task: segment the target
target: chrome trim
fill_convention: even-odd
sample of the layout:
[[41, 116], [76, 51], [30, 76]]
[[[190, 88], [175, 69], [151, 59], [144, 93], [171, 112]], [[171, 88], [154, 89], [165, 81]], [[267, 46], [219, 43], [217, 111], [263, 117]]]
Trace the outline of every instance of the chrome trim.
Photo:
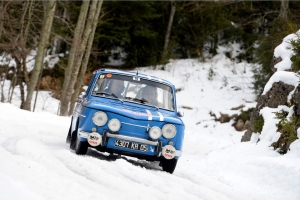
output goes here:
[[127, 123], [123, 122], [121, 122], [121, 124], [125, 124], [139, 127], [146, 128], [148, 127], [146, 126], [142, 126], [134, 124]]
[[127, 136], [116, 134], [112, 134], [108, 132], [107, 133], [107, 137], [115, 138], [116, 139], [120, 139], [132, 141], [141, 143], [146, 144], [147, 144], [151, 145], [156, 146], [158, 145], [158, 141], [152, 141], [145, 139], [138, 138]]
[[[177, 129], [175, 125], [171, 124], [166, 124], [162, 127], [161, 131], [162, 129], [162, 135], [167, 139], [171, 139], [175, 137], [177, 133]], [[170, 125], [174, 127], [175, 129], [175, 133], [173, 137], [169, 138], [165, 137], [164, 134], [163, 130], [165, 126], [168, 126], [166, 125]], [[173, 146], [173, 145], [172, 144], [172, 146]]]
[[75, 112], [80, 116], [85, 118], [86, 116], [79, 113], [78, 111], [74, 110], [74, 112]]
[[[108, 128], [113, 132], [115, 132], [119, 131], [121, 127], [121, 122], [116, 118], [112, 118], [114, 119], [109, 120], [108, 124]], [[120, 126], [118, 130], [115, 131], [111, 130], [110, 126], [110, 122], [113, 120], [117, 120], [118, 121]]]
[[147, 132], [148, 132], [150, 128], [150, 125], [149, 122], [146, 128]]
[[[108, 132], [106, 132], [106, 136], [109, 137], [117, 139], [130, 140], [130, 141], [139, 142], [145, 144], [154, 145], [152, 146], [157, 146], [159, 142], [157, 141], [152, 141], [145, 139], [138, 138], [127, 136], [116, 134], [112, 134]], [[89, 132], [79, 131], [79, 136], [83, 138], [88, 138]], [[174, 155], [178, 157], [182, 156], [182, 151], [178, 150], [176, 150], [176, 155]], [[161, 156], [161, 152], [160, 151], [158, 157]]]
[[79, 131], [79, 136], [83, 138], [88, 138], [88, 136], [90, 133], [82, 131]]

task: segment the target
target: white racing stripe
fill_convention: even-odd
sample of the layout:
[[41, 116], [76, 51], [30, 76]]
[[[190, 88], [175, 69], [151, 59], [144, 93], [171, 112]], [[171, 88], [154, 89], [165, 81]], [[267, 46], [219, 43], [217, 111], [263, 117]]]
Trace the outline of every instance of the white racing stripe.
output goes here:
[[163, 121], [164, 119], [163, 115], [159, 112], [157, 112], [160, 118], [160, 121]]
[[146, 110], [147, 114], [149, 114], [148, 119], [148, 120], [152, 120], [152, 116], [151, 112], [147, 109]]

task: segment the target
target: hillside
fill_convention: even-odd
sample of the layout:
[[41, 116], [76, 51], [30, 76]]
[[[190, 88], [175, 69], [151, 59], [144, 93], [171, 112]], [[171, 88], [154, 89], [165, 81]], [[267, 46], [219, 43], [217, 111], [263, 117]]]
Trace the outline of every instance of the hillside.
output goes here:
[[18, 109], [19, 103], [17, 89], [12, 104], [0, 103], [0, 183], [1, 199], [86, 199], [91, 198], [118, 199], [122, 198], [129, 199], [234, 199], [288, 199], [293, 200], [300, 199], [300, 162], [299, 153], [290, 152], [285, 155], [281, 155], [269, 147], [270, 143], [264, 140], [240, 143], [243, 132], [236, 131], [232, 125], [234, 120], [227, 123], [221, 123], [215, 120], [223, 114], [239, 114], [242, 110], [231, 110], [242, 105], [243, 111], [256, 106], [255, 97], [251, 88], [253, 66], [244, 62], [238, 62], [225, 56], [224, 49], [220, 47], [217, 56], [202, 62], [196, 59], [173, 60], [165, 66], [139, 68], [139, 73], [147, 74], [168, 80], [175, 84], [177, 91], [177, 98], [178, 108], [185, 113], [183, 119], [186, 126], [183, 154], [173, 175], [161, 171], [157, 163], [152, 163], [128, 157], [116, 158], [90, 150], [86, 156], [79, 156], [70, 150], [65, 141], [70, 121], [70, 117], [57, 116], [58, 101], [51, 98], [48, 92], [40, 92], [35, 113]]

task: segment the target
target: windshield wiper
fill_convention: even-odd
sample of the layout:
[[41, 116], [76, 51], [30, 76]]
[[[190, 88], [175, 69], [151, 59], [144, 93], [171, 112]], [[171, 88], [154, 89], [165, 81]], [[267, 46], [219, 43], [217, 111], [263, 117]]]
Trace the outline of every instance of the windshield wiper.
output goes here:
[[122, 101], [118, 96], [113, 93], [109, 94], [111, 93], [103, 92], [97, 92], [96, 95], [104, 95], [111, 96], [119, 100], [123, 103], [123, 99]]
[[96, 92], [96, 95], [104, 95], [111, 96], [111, 94], [104, 92]]
[[146, 104], [153, 107], [155, 107], [158, 111], [159, 109], [159, 107], [155, 105], [151, 104]]
[[148, 102], [146, 99], [142, 98], [141, 99], [139, 98], [135, 98], [131, 99], [134, 101], [138, 101], [144, 104], [146, 103], [148, 105], [154, 107], [158, 110], [159, 110], [159, 107], [149, 103]]
[[143, 98], [139, 99], [141, 98], [134, 98], [131, 100], [142, 102], [140, 103], [144, 103], [142, 104], [149, 102], [145, 99]]

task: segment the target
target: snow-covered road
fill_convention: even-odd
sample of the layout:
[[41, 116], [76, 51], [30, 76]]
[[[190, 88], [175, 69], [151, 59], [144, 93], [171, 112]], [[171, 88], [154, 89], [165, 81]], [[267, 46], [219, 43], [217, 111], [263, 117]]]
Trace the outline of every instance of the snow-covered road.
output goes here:
[[[227, 199], [299, 199], [300, 195], [298, 188], [300, 181], [299, 177], [300, 167], [299, 159], [281, 160], [282, 166], [276, 159], [279, 155], [273, 151], [266, 151], [263, 145], [256, 147], [252, 144], [240, 144], [230, 145], [231, 139], [228, 135], [228, 145], [221, 149], [213, 149], [207, 145], [203, 145], [202, 142], [197, 143], [201, 138], [195, 138], [192, 133], [186, 139], [187, 151], [180, 160], [173, 175], [163, 172], [157, 163], [151, 163], [128, 157], [114, 158], [90, 149], [87, 156], [78, 156], [68, 148], [65, 139], [69, 124], [70, 118], [57, 116], [47, 113], [33, 113], [21, 110], [9, 104], [0, 104], [1, 113], [0, 118], [0, 183], [1, 199], [88, 199], [92, 198], [115, 199]], [[197, 151], [205, 152], [201, 156]]]

